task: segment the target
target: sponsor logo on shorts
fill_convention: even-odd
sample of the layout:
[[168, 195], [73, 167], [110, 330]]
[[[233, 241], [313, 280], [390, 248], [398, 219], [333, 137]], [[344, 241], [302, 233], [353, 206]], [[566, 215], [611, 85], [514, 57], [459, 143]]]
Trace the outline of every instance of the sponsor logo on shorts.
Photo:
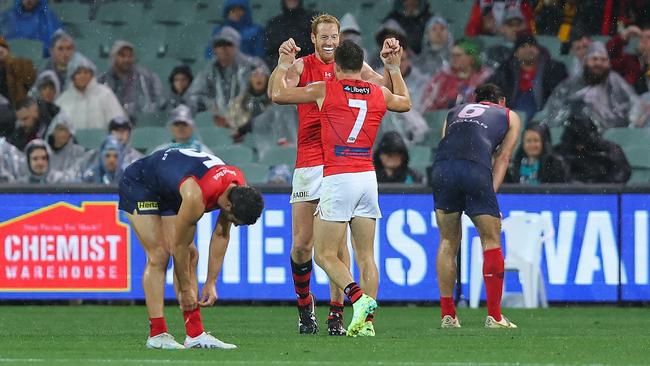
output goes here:
[[344, 85], [343, 88], [344, 92], [355, 94], [370, 94], [370, 88], [368, 87], [359, 87], [347, 85]]
[[138, 210], [142, 211], [153, 210], [158, 210], [159, 206], [158, 202], [148, 201], [139, 201], [141, 202], [137, 202], [137, 206]]
[[307, 198], [310, 196], [308, 191], [301, 191], [299, 192], [295, 192], [292, 194], [292, 198], [294, 199], [303, 198]]

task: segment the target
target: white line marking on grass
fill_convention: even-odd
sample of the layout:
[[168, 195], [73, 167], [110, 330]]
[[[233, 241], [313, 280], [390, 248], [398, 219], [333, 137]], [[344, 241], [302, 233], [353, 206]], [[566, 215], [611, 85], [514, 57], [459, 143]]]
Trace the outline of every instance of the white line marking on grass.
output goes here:
[[[487, 362], [416, 362], [406, 361], [402, 362], [398, 361], [383, 362], [379, 361], [358, 361], [352, 362], [330, 361], [294, 361], [290, 360], [282, 361], [278, 360], [258, 361], [228, 361], [224, 360], [219, 362], [220, 364], [235, 365], [331, 365], [335, 366], [346, 365], [351, 365], [355, 366], [364, 365], [386, 365], [409, 366], [441, 366], [445, 365], [450, 366], [464, 366], [468, 365], [483, 366], [520, 366], [524, 365], [533, 366], [556, 366], [579, 365], [602, 366], [607, 364], [557, 363], [509, 363]], [[27, 358], [23, 359], [15, 358], [0, 358], [0, 364], [5, 363], [25, 363], [29, 364], [33, 363], [62, 364], [77, 363], [114, 364], [160, 364], [203, 365], [215, 365], [215, 360], [180, 360], [158, 359], [49, 359]]]

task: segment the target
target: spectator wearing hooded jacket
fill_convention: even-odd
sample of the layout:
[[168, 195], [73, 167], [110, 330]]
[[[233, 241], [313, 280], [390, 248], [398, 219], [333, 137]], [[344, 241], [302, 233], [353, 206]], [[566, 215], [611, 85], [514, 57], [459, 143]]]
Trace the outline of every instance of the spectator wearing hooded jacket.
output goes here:
[[525, 128], [522, 139], [522, 143], [515, 153], [512, 164], [508, 170], [504, 182], [534, 185], [549, 183], [564, 183], [568, 182], [568, 172], [563, 160], [559, 155], [554, 154], [550, 139], [550, 132], [547, 126], [542, 124], [531, 124]]
[[49, 49], [51, 56], [40, 72], [50, 70], [54, 72], [58, 78], [59, 92], [62, 92], [67, 89], [68, 84], [67, 82], [70, 78], [75, 65], [80, 61], [86, 57], [77, 51], [75, 42], [71, 35], [61, 29], [59, 29], [53, 34], [49, 43]]
[[519, 8], [515, 7], [507, 9], [503, 22], [497, 31], [497, 36], [500, 42], [485, 49], [483, 57], [484, 57], [486, 65], [494, 69], [498, 68], [502, 64], [508, 60], [512, 54], [514, 44], [519, 34], [526, 32], [526, 26], [525, 19]]
[[133, 120], [142, 114], [151, 113], [157, 111], [163, 102], [163, 97], [162, 84], [158, 76], [136, 63], [135, 48], [133, 44], [123, 40], [117, 40], [113, 45], [109, 53], [110, 61], [109, 69], [96, 80], [107, 86], [111, 89], [118, 99], [128, 116]]
[[9, 183], [14, 182], [20, 178], [23, 174], [23, 170], [25, 170], [25, 154], [6, 140], [4, 137], [0, 137], [0, 183]]
[[130, 144], [130, 138], [133, 126], [131, 122], [125, 117], [114, 117], [110, 122], [108, 130], [109, 134], [116, 138], [123, 146], [123, 167], [126, 168], [127, 166], [143, 157], [142, 153], [135, 149]]
[[48, 58], [49, 54], [47, 47], [54, 32], [63, 26], [57, 16], [48, 5], [47, 0], [14, 0], [14, 7], [0, 14], [0, 34], [9, 39], [23, 38], [28, 39], [39, 40], [43, 42], [43, 56]]
[[126, 167], [123, 165], [124, 157], [123, 150], [124, 146], [113, 136], [109, 135], [103, 141], [99, 150], [99, 157], [94, 165], [84, 172], [82, 180], [87, 183], [91, 183], [107, 185], [117, 185]]
[[253, 122], [254, 118], [261, 114], [272, 104], [267, 92], [270, 70], [265, 65], [261, 65], [254, 70], [250, 75], [249, 85], [246, 91], [235, 99], [231, 104], [228, 113], [228, 121], [229, 125], [234, 131], [232, 135], [234, 142], [241, 142], [246, 134], [250, 133], [254, 129]]
[[194, 78], [190, 67], [186, 65], [175, 66], [168, 78], [170, 87], [165, 100], [161, 109], [170, 111], [177, 107], [178, 105], [183, 104], [187, 105], [188, 103], [187, 92]]
[[423, 179], [422, 175], [409, 167], [409, 155], [407, 147], [400, 134], [391, 130], [383, 135], [373, 156], [373, 161], [375, 168], [378, 183], [403, 183], [407, 184], [422, 183]]
[[394, 0], [393, 10], [384, 20], [392, 19], [398, 22], [405, 31], [407, 40], [406, 46], [418, 55], [421, 51], [422, 41], [426, 24], [431, 15], [429, 11], [429, 5], [427, 0]]
[[563, 63], [553, 60], [546, 49], [538, 45], [535, 37], [529, 34], [521, 34], [515, 42], [513, 53], [509, 60], [498, 68], [491, 77], [491, 81], [502, 89], [506, 97], [508, 108], [524, 111], [529, 118], [541, 110], [553, 91], [568, 75]]
[[191, 114], [191, 110], [186, 105], [180, 105], [173, 110], [167, 124], [171, 131], [172, 138], [170, 142], [160, 145], [153, 150], [157, 151], [172, 148], [178, 148], [195, 149], [195, 150], [212, 154], [212, 152], [198, 137], [196, 131], [196, 126]]
[[[620, 74], [629, 84], [633, 86], [636, 92], [640, 95], [650, 90], [650, 23], [640, 28], [634, 25], [629, 27], [619, 34], [613, 37], [607, 44], [607, 48], [611, 61], [612, 69]], [[625, 48], [629, 42], [633, 37], [638, 37], [639, 41], [635, 53], [631, 54], [624, 52]]]
[[474, 4], [471, 11], [465, 31], [465, 35], [469, 37], [473, 37], [481, 35], [497, 35], [499, 29], [503, 23], [509, 10], [517, 9], [525, 17], [525, 28], [530, 29], [529, 25], [532, 23], [533, 16], [533, 10], [527, 0], [475, 0]]
[[340, 20], [340, 38], [339, 42], [342, 42], [346, 40], [349, 40], [357, 45], [363, 49], [364, 53], [364, 61], [367, 61], [369, 55], [363, 44], [363, 38], [361, 33], [361, 29], [355, 17], [350, 13], [346, 13]]
[[39, 112], [42, 120], [50, 121], [59, 113], [60, 109], [54, 102], [60, 93], [60, 89], [58, 84], [58, 80], [55, 73], [50, 69], [39, 74], [33, 88], [36, 100], [39, 106]]
[[68, 183], [75, 182], [75, 176], [72, 174], [51, 169], [49, 160], [51, 155], [49, 147], [45, 141], [41, 139], [36, 139], [31, 141], [25, 148], [25, 161], [27, 173], [17, 180], [18, 182], [34, 184]]
[[561, 155], [568, 167], [570, 180], [585, 183], [626, 183], [631, 175], [631, 168], [621, 147], [614, 143], [606, 140], [601, 136], [594, 122], [582, 114], [572, 115], [569, 119], [562, 135], [560, 144], [556, 148], [556, 152]]
[[86, 150], [83, 146], [77, 144], [74, 135], [75, 129], [64, 112], [60, 112], [51, 122], [47, 132], [46, 139], [50, 148], [51, 153], [50, 158], [50, 167], [54, 170], [60, 171], [75, 175], [79, 174], [79, 167]]
[[563, 125], [574, 110], [578, 110], [592, 120], [601, 132], [611, 127], [626, 127], [633, 122], [632, 108], [638, 101], [638, 97], [631, 86], [617, 73], [611, 70], [608, 54], [602, 42], [591, 42], [585, 58], [585, 62], [582, 74], [565, 80], [558, 85], [548, 99], [543, 109], [534, 116], [533, 120], [555, 127]]
[[0, 36], [0, 94], [10, 101], [13, 106], [26, 97], [29, 90], [33, 84], [36, 78], [36, 71], [31, 61], [26, 59], [18, 58], [13, 57], [10, 51], [10, 45], [4, 38]]
[[[212, 32], [213, 36], [218, 35], [225, 26], [235, 29], [241, 35], [240, 48], [241, 52], [249, 56], [254, 57], [264, 58], [266, 54], [264, 40], [265, 32], [263, 27], [253, 22], [251, 9], [248, 0], [226, 0], [223, 9], [223, 24], [215, 27]], [[213, 49], [208, 49], [208, 57], [212, 56]]]
[[209, 110], [219, 119], [219, 123], [225, 126], [225, 116], [227, 112], [229, 103], [246, 90], [250, 73], [257, 65], [254, 59], [240, 52], [240, 45], [241, 37], [233, 27], [225, 26], [213, 38], [214, 59], [196, 76], [187, 92], [190, 106], [194, 112], [198, 111]]
[[425, 88], [423, 92], [419, 109], [422, 113], [438, 109], [446, 109], [462, 103], [470, 103], [474, 101], [474, 91], [477, 86], [485, 82], [492, 74], [492, 70], [482, 65], [480, 58], [480, 48], [476, 42], [466, 39], [462, 39], [457, 41], [451, 52], [450, 62], [449, 66], [446, 66], [434, 76]]
[[72, 85], [56, 99], [56, 103], [70, 118], [73, 125], [76, 129], [82, 129], [95, 128], [106, 129], [111, 119], [118, 116], [126, 116], [118, 100], [110, 88], [102, 84], [98, 83], [95, 77], [96, 69], [95, 65], [87, 59], [83, 58], [75, 66], [71, 77]]
[[454, 44], [453, 36], [449, 30], [448, 22], [443, 18], [439, 16], [432, 16], [427, 22], [425, 28], [421, 51], [415, 61], [422, 72], [431, 77], [441, 70], [444, 64], [448, 64], [451, 50]]
[[265, 60], [268, 65], [274, 68], [277, 63], [278, 57], [277, 51], [282, 43], [292, 37], [301, 50], [296, 57], [301, 57], [315, 52], [311, 40], [311, 20], [317, 13], [304, 8], [303, 0], [280, 0], [282, 8], [282, 13], [272, 18], [267, 22], [265, 30]]
[[9, 101], [5, 97], [0, 94], [0, 137], [5, 137], [11, 134], [15, 128], [16, 120], [15, 112]]
[[17, 105], [16, 110], [16, 120], [15, 127], [12, 133], [8, 136], [7, 140], [13, 145], [23, 151], [25, 147], [31, 140], [40, 139], [44, 138], [50, 121], [48, 121], [41, 119], [37, 102], [31, 98], [26, 98]]

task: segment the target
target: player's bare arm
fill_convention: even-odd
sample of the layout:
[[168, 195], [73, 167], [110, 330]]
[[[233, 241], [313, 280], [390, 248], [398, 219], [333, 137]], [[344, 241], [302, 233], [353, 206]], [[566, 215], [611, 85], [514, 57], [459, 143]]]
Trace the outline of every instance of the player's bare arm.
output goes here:
[[[365, 62], [364, 63], [361, 72], [361, 78], [366, 81], [370, 82], [374, 84], [383, 86], [387, 88], [392, 92], [393, 90], [392, 80], [390, 76], [389, 72], [385, 67], [384, 69], [383, 76], [375, 71]], [[380, 52], [381, 55], [386, 56], [391, 53], [396, 52], [400, 49], [399, 41], [394, 38], [387, 38], [384, 42], [382, 49]]]
[[514, 111], [509, 111], [509, 128], [500, 146], [495, 154], [493, 162], [493, 184], [494, 190], [496, 193], [502, 183], [509, 164], [512, 153], [517, 143], [520, 133], [521, 122], [519, 117]]
[[174, 270], [178, 280], [180, 299], [182, 309], [186, 311], [193, 310], [197, 305], [197, 295], [191, 282], [190, 269], [190, 259], [189, 248], [192, 244], [196, 229], [196, 224], [205, 212], [205, 205], [203, 199], [202, 192], [197, 182], [192, 179], [188, 179], [180, 186], [180, 192], [182, 199], [178, 214], [173, 222], [172, 235], [171, 239], [174, 262]]
[[210, 240], [207, 278], [202, 290], [201, 297], [199, 303], [200, 306], [210, 306], [214, 304], [218, 297], [216, 289], [216, 282], [222, 267], [224, 258], [230, 238], [230, 230], [232, 225], [231, 221], [227, 219], [225, 213], [220, 213]]
[[[287, 71], [284, 78], [289, 86], [297, 86], [300, 80], [301, 75], [304, 68], [304, 63], [302, 59], [298, 59], [293, 62], [291, 66]], [[278, 50], [279, 56], [286, 55], [292, 53], [296, 54], [302, 49], [296, 45], [294, 40], [291, 38], [283, 43]], [[267, 93], [271, 98], [273, 85], [276, 79], [276, 78], [278, 68], [277, 65], [270, 76], [267, 91]]]
[[384, 60], [385, 70], [387, 70], [392, 81], [393, 89], [393, 93], [384, 86], [382, 89], [388, 110], [396, 112], [408, 112], [411, 108], [411, 101], [409, 92], [401, 73], [399, 66], [403, 50], [401, 48], [396, 52], [391, 52], [382, 57], [382, 62]]
[[296, 104], [317, 102], [320, 107], [325, 96], [325, 84], [322, 82], [313, 83], [304, 87], [300, 87], [290, 86], [285, 78], [286, 74], [293, 63], [295, 58], [295, 53], [289, 54], [281, 54], [278, 62], [276, 78], [271, 95], [272, 101], [278, 104]]

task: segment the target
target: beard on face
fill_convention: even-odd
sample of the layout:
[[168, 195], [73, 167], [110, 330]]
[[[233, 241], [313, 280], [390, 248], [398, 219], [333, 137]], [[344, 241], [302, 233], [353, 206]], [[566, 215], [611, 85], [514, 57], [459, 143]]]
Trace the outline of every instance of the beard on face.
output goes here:
[[583, 78], [588, 85], [596, 85], [604, 83], [607, 79], [609, 75], [610, 70], [606, 69], [602, 71], [597, 72], [593, 72], [589, 67], [585, 66], [583, 69]]

